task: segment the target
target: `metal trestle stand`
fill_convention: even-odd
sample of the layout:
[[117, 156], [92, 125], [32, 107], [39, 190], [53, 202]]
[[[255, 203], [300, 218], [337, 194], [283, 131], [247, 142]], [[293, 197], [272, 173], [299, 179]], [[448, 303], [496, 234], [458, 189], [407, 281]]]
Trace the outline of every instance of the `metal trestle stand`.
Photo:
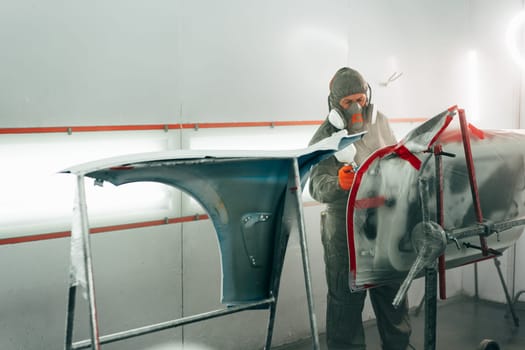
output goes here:
[[[308, 252], [301, 195], [302, 189], [297, 159], [293, 158], [289, 163], [290, 167], [283, 206], [281, 229], [276, 235], [270, 281], [269, 285], [268, 298], [186, 317], [101, 336], [99, 332], [99, 325], [97, 315], [88, 219], [83, 175], [77, 175], [77, 194], [75, 198], [70, 252], [71, 256], [68, 300], [67, 307], [65, 341], [65, 350], [92, 348], [90, 349], [101, 350], [101, 345], [156, 332], [247, 310], [262, 309], [267, 309], [269, 313], [268, 326], [266, 336], [265, 349], [269, 350], [271, 346], [279, 287], [286, 249], [290, 232], [294, 226], [298, 229], [304, 275], [310, 325], [312, 336], [312, 346], [314, 350], [320, 349], [316, 319], [314, 310]], [[79, 289], [84, 289], [87, 293], [87, 298], [89, 305], [90, 327], [90, 339], [73, 342], [73, 326], [75, 318], [76, 295]]]

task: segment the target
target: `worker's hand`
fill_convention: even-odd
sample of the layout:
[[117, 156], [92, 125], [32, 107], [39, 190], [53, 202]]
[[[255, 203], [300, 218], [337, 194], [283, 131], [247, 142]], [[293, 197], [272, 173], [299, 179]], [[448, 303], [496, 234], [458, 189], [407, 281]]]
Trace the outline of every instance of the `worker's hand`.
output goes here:
[[346, 165], [342, 167], [341, 167], [338, 172], [338, 178], [339, 186], [344, 190], [349, 190], [351, 187], [353, 183], [355, 175], [355, 171], [353, 166], [351, 165]]

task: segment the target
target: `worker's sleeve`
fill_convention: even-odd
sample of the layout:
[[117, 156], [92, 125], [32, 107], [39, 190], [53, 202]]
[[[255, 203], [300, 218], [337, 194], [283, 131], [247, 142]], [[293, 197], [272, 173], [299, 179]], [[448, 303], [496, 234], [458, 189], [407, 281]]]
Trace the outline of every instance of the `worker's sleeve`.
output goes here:
[[[340, 201], [345, 202], [348, 196], [348, 192], [340, 188], [338, 181], [338, 170], [343, 164], [337, 161], [336, 156], [332, 156], [323, 160], [314, 166], [310, 173], [309, 193], [317, 201], [323, 203], [331, 203]], [[337, 131], [326, 119], [320, 126], [310, 141], [309, 145], [314, 144], [331, 135]]]
[[348, 192], [340, 188], [338, 181], [338, 171], [341, 165], [333, 156], [318, 163], [311, 171], [309, 187], [310, 195], [317, 201], [323, 203], [329, 203], [341, 200], [345, 200], [348, 196]]

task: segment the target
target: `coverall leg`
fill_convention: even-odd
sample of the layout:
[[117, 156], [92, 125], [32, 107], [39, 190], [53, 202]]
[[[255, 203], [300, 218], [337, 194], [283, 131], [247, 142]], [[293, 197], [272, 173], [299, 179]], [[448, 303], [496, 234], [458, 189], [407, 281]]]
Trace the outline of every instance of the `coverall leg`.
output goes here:
[[[329, 350], [366, 350], [365, 337], [362, 320], [362, 313], [367, 292], [351, 292], [349, 281], [349, 264], [346, 231], [346, 219], [323, 211], [321, 218], [322, 241], [324, 250], [325, 270], [328, 288], [326, 323], [326, 337]], [[392, 306], [392, 302], [399, 288], [399, 284], [395, 283], [370, 289], [370, 296], [375, 315], [383, 350], [406, 350], [408, 346], [411, 332], [411, 328], [408, 313], [408, 305], [406, 300], [397, 309]]]
[[351, 293], [349, 286], [349, 266], [345, 223], [346, 219], [324, 212], [321, 217], [321, 227], [328, 292], [327, 299], [326, 332], [328, 350], [366, 350], [364, 331], [362, 321], [362, 314], [366, 292]]
[[398, 283], [382, 286], [370, 289], [370, 297], [374, 311], [379, 332], [381, 339], [383, 350], [405, 350], [408, 348], [411, 329], [408, 311], [408, 304], [406, 298], [403, 302], [397, 309], [392, 306], [392, 302], [400, 286], [399, 282]]

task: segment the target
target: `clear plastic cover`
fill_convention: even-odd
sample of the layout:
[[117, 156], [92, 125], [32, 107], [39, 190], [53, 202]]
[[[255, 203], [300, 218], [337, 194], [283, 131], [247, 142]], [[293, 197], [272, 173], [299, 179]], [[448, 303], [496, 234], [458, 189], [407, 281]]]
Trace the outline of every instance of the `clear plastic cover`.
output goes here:
[[[441, 188], [443, 195], [444, 231], [466, 227], [477, 223], [459, 122], [454, 118], [455, 108], [443, 112], [415, 129], [396, 145], [378, 150], [364, 162], [357, 173], [349, 198], [347, 224], [351, 288], [356, 290], [405, 278], [418, 256], [414, 238], [423, 222], [437, 222], [437, 193]], [[480, 130], [469, 124], [470, 140], [483, 218], [489, 222], [498, 222], [525, 215], [525, 134], [518, 131]], [[447, 268], [472, 262], [482, 257], [479, 250], [448, 244], [444, 254]], [[501, 251], [513, 244], [520, 237], [523, 227], [513, 229], [489, 236], [487, 240], [489, 247]], [[426, 151], [438, 143], [442, 145], [443, 151], [456, 156], [442, 155], [443, 187], [438, 186], [434, 153]], [[480, 245], [479, 236], [473, 236], [462, 241]], [[425, 183], [428, 188], [422, 189], [420, 183]], [[423, 190], [426, 194], [423, 200], [421, 194]]]

